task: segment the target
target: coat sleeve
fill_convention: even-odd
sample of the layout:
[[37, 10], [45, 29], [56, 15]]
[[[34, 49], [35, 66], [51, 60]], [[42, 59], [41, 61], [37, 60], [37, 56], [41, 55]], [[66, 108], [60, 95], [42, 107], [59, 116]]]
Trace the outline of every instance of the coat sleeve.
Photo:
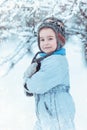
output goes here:
[[30, 92], [38, 94], [42, 94], [48, 91], [58, 85], [64, 84], [68, 84], [67, 83], [68, 78], [67, 80], [68, 73], [66, 61], [65, 63], [64, 60], [63, 56], [51, 56], [47, 58], [42, 61], [40, 70], [36, 73], [30, 78], [28, 79], [26, 83], [28, 88]]

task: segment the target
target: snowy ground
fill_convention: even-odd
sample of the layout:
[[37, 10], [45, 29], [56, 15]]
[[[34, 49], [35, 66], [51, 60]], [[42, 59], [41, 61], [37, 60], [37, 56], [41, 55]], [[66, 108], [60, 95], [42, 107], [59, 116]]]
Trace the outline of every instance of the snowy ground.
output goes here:
[[74, 99], [76, 107], [76, 116], [75, 118], [76, 130], [87, 130], [87, 67], [83, 59], [85, 58], [83, 58], [83, 54], [82, 50], [83, 51], [81, 46], [79, 46], [80, 42], [79, 39], [76, 38], [76, 37], [72, 37], [74, 38], [69, 40], [72, 41], [72, 44], [68, 45], [67, 51], [67, 55], [69, 63], [70, 68], [70, 72], [71, 88], [71, 93]]
[[0, 130], [32, 130], [32, 126], [35, 119], [34, 110], [34, 102], [33, 98], [29, 98], [25, 96], [23, 86], [23, 71], [26, 65], [22, 64], [27, 62], [26, 61], [24, 58], [23, 62], [22, 63], [21, 61], [16, 67], [15, 65], [15, 67], [7, 76], [1, 79], [0, 80]]
[[[27, 67], [30, 62], [26, 55], [25, 58], [16, 65], [13, 70], [11, 70], [9, 74], [3, 78], [0, 79], [0, 130], [33, 130], [33, 126], [36, 119], [35, 114], [35, 110], [34, 112], [35, 107], [34, 105], [34, 101], [33, 97], [26, 97], [24, 93], [23, 86], [23, 73]], [[69, 42], [73, 41], [73, 43], [68, 43], [66, 47], [67, 49], [67, 57], [69, 62], [70, 70], [71, 91], [71, 93], [75, 102], [76, 108], [76, 116], [75, 118], [76, 130], [86, 130], [87, 128], [87, 95], [86, 97], [87, 89], [87, 78], [86, 80], [87, 74], [87, 68], [84, 64], [84, 62], [82, 59], [82, 50], [80, 45], [79, 47], [79, 39], [74, 38], [69, 40], [71, 41]]]

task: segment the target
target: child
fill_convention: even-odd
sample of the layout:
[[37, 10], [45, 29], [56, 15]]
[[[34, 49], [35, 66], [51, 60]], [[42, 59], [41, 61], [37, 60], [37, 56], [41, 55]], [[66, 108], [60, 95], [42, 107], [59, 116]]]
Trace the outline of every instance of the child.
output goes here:
[[74, 125], [74, 121], [75, 109], [73, 100], [69, 92], [70, 86], [69, 78], [68, 65], [66, 57], [65, 49], [63, 47], [65, 43], [65, 30], [63, 22], [54, 17], [50, 17], [50, 18], [45, 19], [38, 29], [38, 44], [40, 51], [34, 58], [31, 65], [30, 66], [25, 74], [26, 81], [25, 82], [25, 87], [27, 88], [28, 92], [33, 94], [35, 98], [36, 108], [37, 121], [35, 126], [34, 129], [35, 130], [75, 130]]

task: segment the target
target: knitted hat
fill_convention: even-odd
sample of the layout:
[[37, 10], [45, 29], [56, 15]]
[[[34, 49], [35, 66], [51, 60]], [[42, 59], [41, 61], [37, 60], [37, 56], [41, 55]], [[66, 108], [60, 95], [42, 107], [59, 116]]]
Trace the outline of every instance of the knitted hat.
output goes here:
[[48, 17], [50, 18], [46, 18], [41, 24], [38, 29], [38, 45], [41, 51], [42, 51], [40, 47], [40, 41], [39, 34], [41, 29], [46, 28], [50, 28], [55, 32], [57, 40], [58, 45], [57, 49], [60, 49], [63, 45], [64, 47], [65, 41], [65, 30], [64, 23], [60, 20], [56, 18], [52, 17]]

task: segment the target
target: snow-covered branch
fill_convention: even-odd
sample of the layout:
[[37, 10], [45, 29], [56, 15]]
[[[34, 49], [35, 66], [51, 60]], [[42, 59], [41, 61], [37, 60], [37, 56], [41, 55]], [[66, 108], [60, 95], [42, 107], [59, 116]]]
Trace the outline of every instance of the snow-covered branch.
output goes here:
[[[41, 0], [18, 0], [20, 1], [14, 0], [4, 0], [0, 1], [0, 45], [0, 46], [2, 49], [2, 50], [0, 53], [1, 58], [0, 59], [0, 67], [4, 66], [4, 65], [9, 63], [8, 71], [9, 70], [23, 58], [26, 54], [33, 51], [32, 49], [32, 45], [36, 44], [36, 37], [37, 27], [40, 22], [45, 18], [49, 16], [55, 16], [63, 20], [65, 24], [66, 28], [66, 33], [67, 37], [73, 35], [81, 35], [82, 44], [86, 44], [87, 36], [87, 1], [85, 0], [54, 0], [56, 1], [48, 0], [49, 1], [44, 0], [40, 1]], [[12, 49], [12, 51], [3, 55], [2, 51], [5, 51], [7, 52], [6, 48], [7, 44], [6, 39], [14, 37], [15, 35], [16, 37], [16, 42], [13, 41], [9, 42], [8, 49], [9, 51], [9, 47], [14, 44], [14, 49]], [[2, 47], [3, 45], [4, 47], [4, 48]], [[4, 40], [4, 45], [3, 43]]]

